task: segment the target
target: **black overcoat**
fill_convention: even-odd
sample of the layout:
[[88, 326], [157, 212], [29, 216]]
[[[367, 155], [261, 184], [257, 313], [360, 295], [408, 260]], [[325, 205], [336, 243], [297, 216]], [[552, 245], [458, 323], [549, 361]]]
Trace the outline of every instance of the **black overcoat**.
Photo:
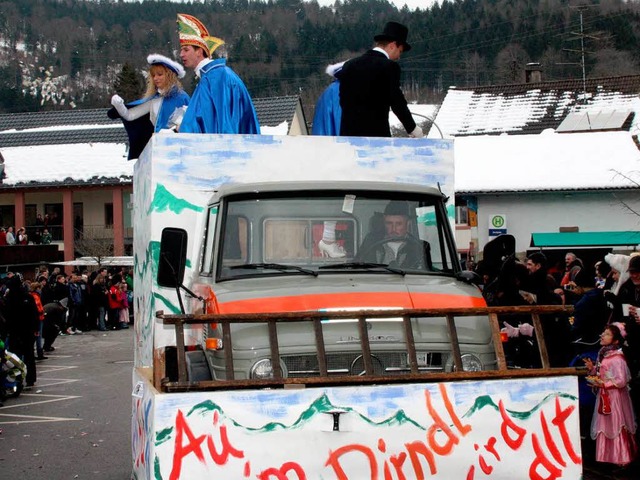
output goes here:
[[400, 67], [396, 62], [389, 59], [381, 52], [374, 50], [369, 50], [361, 56], [346, 62], [338, 76], [340, 83], [340, 102], [342, 113], [340, 135], [351, 136], [390, 137], [389, 114], [390, 107], [408, 132], [415, 130], [416, 124], [411, 115], [405, 98], [400, 88]]

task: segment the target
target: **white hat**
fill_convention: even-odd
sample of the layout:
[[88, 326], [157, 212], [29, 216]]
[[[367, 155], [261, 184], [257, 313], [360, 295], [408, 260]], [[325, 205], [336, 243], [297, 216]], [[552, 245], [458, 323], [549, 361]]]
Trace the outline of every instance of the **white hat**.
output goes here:
[[628, 280], [629, 276], [628, 269], [631, 257], [627, 255], [608, 253], [610, 254], [605, 255], [604, 259], [611, 267], [619, 272], [619, 279], [616, 285], [613, 286], [612, 290], [615, 295], [619, 292], [620, 286]]
[[328, 65], [325, 71], [327, 74], [335, 78], [336, 74], [341, 71], [341, 70], [343, 66], [346, 61], [344, 61], [337, 63]]
[[165, 56], [158, 54], [151, 54], [147, 57], [147, 61], [149, 65], [162, 65], [171, 70], [179, 77], [177, 78], [183, 78], [185, 75], [185, 71], [182, 65], [172, 60]]

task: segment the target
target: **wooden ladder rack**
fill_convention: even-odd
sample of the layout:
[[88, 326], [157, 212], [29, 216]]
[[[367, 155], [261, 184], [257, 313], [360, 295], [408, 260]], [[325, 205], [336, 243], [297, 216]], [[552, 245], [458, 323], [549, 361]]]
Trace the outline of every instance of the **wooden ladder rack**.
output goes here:
[[[452, 381], [464, 379], [481, 379], [567, 375], [576, 374], [580, 371], [574, 367], [551, 368], [540, 315], [571, 315], [574, 307], [552, 306], [519, 306], [515, 307], [495, 307], [420, 309], [269, 313], [261, 314], [210, 314], [166, 315], [161, 311], [156, 314], [163, 324], [175, 326], [178, 376], [177, 382], [167, 381], [162, 353], [154, 353], [154, 385], [161, 391], [180, 391], [207, 390], [226, 388], [259, 388], [264, 387], [279, 388], [295, 385], [326, 385]], [[185, 346], [184, 327], [189, 325], [219, 323], [222, 328], [223, 353], [225, 357], [226, 379], [196, 382], [188, 382]], [[269, 335], [270, 356], [275, 378], [267, 380], [235, 380], [232, 343], [231, 325], [235, 323], [267, 323]], [[280, 351], [276, 324], [288, 322], [313, 322], [319, 371], [319, 376], [284, 378], [280, 363]], [[367, 331], [367, 319], [402, 318], [410, 373], [398, 375], [375, 375], [370, 343]], [[361, 352], [364, 365], [364, 374], [360, 376], [329, 376], [323, 330], [323, 320], [357, 319]], [[446, 318], [455, 372], [419, 372], [412, 323], [415, 318]], [[498, 315], [502, 316], [521, 315], [530, 315], [536, 334], [542, 368], [528, 369], [508, 369], [502, 344]], [[456, 318], [461, 317], [460, 321], [469, 316], [486, 316], [491, 328], [493, 345], [497, 362], [497, 369], [478, 372], [464, 372], [462, 366], [462, 361], [456, 326]]]

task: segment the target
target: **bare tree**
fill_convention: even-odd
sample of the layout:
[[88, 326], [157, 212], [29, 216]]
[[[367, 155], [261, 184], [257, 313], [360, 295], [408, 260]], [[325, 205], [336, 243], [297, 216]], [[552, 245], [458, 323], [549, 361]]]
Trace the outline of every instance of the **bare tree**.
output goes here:
[[495, 61], [496, 81], [504, 83], [520, 83], [524, 81], [524, 70], [526, 65], [529, 61], [529, 57], [526, 51], [518, 44], [509, 44], [498, 53]]
[[76, 253], [83, 257], [88, 257], [96, 261], [99, 266], [103, 264], [106, 257], [110, 257], [113, 256], [113, 243], [112, 239], [102, 237], [96, 238], [92, 238], [92, 236], [83, 235], [80, 230], [75, 230], [76, 236], [74, 241]]
[[486, 60], [481, 55], [476, 52], [471, 52], [473, 53], [464, 56], [463, 59], [466, 76], [465, 80], [467, 86], [475, 87], [482, 84], [484, 79], [486, 79], [488, 70]]
[[604, 77], [630, 75], [637, 75], [640, 71], [637, 61], [629, 51], [621, 51], [613, 49], [604, 49], [596, 52], [592, 55], [596, 59], [596, 64], [591, 72], [591, 76], [596, 77]]
[[[635, 206], [624, 200], [614, 193], [613, 195], [616, 200], [630, 213], [640, 218], [640, 212], [637, 206]], [[614, 169], [612, 170], [615, 174], [627, 180], [638, 188], [640, 188], [640, 182], [631, 176], [635, 173], [637, 177], [638, 171], [628, 173], [624, 173]]]

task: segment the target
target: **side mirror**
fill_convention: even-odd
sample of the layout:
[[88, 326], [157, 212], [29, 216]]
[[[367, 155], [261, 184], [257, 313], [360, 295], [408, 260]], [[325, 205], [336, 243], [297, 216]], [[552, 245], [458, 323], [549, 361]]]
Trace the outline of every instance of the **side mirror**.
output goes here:
[[456, 277], [460, 280], [470, 284], [479, 285], [482, 281], [479, 275], [475, 272], [467, 270], [466, 270], [459, 272]]
[[158, 284], [162, 287], [177, 288], [181, 286], [183, 282], [186, 262], [186, 256], [188, 237], [187, 232], [182, 229], [168, 227], [163, 229], [161, 236], [160, 248], [157, 279]]

